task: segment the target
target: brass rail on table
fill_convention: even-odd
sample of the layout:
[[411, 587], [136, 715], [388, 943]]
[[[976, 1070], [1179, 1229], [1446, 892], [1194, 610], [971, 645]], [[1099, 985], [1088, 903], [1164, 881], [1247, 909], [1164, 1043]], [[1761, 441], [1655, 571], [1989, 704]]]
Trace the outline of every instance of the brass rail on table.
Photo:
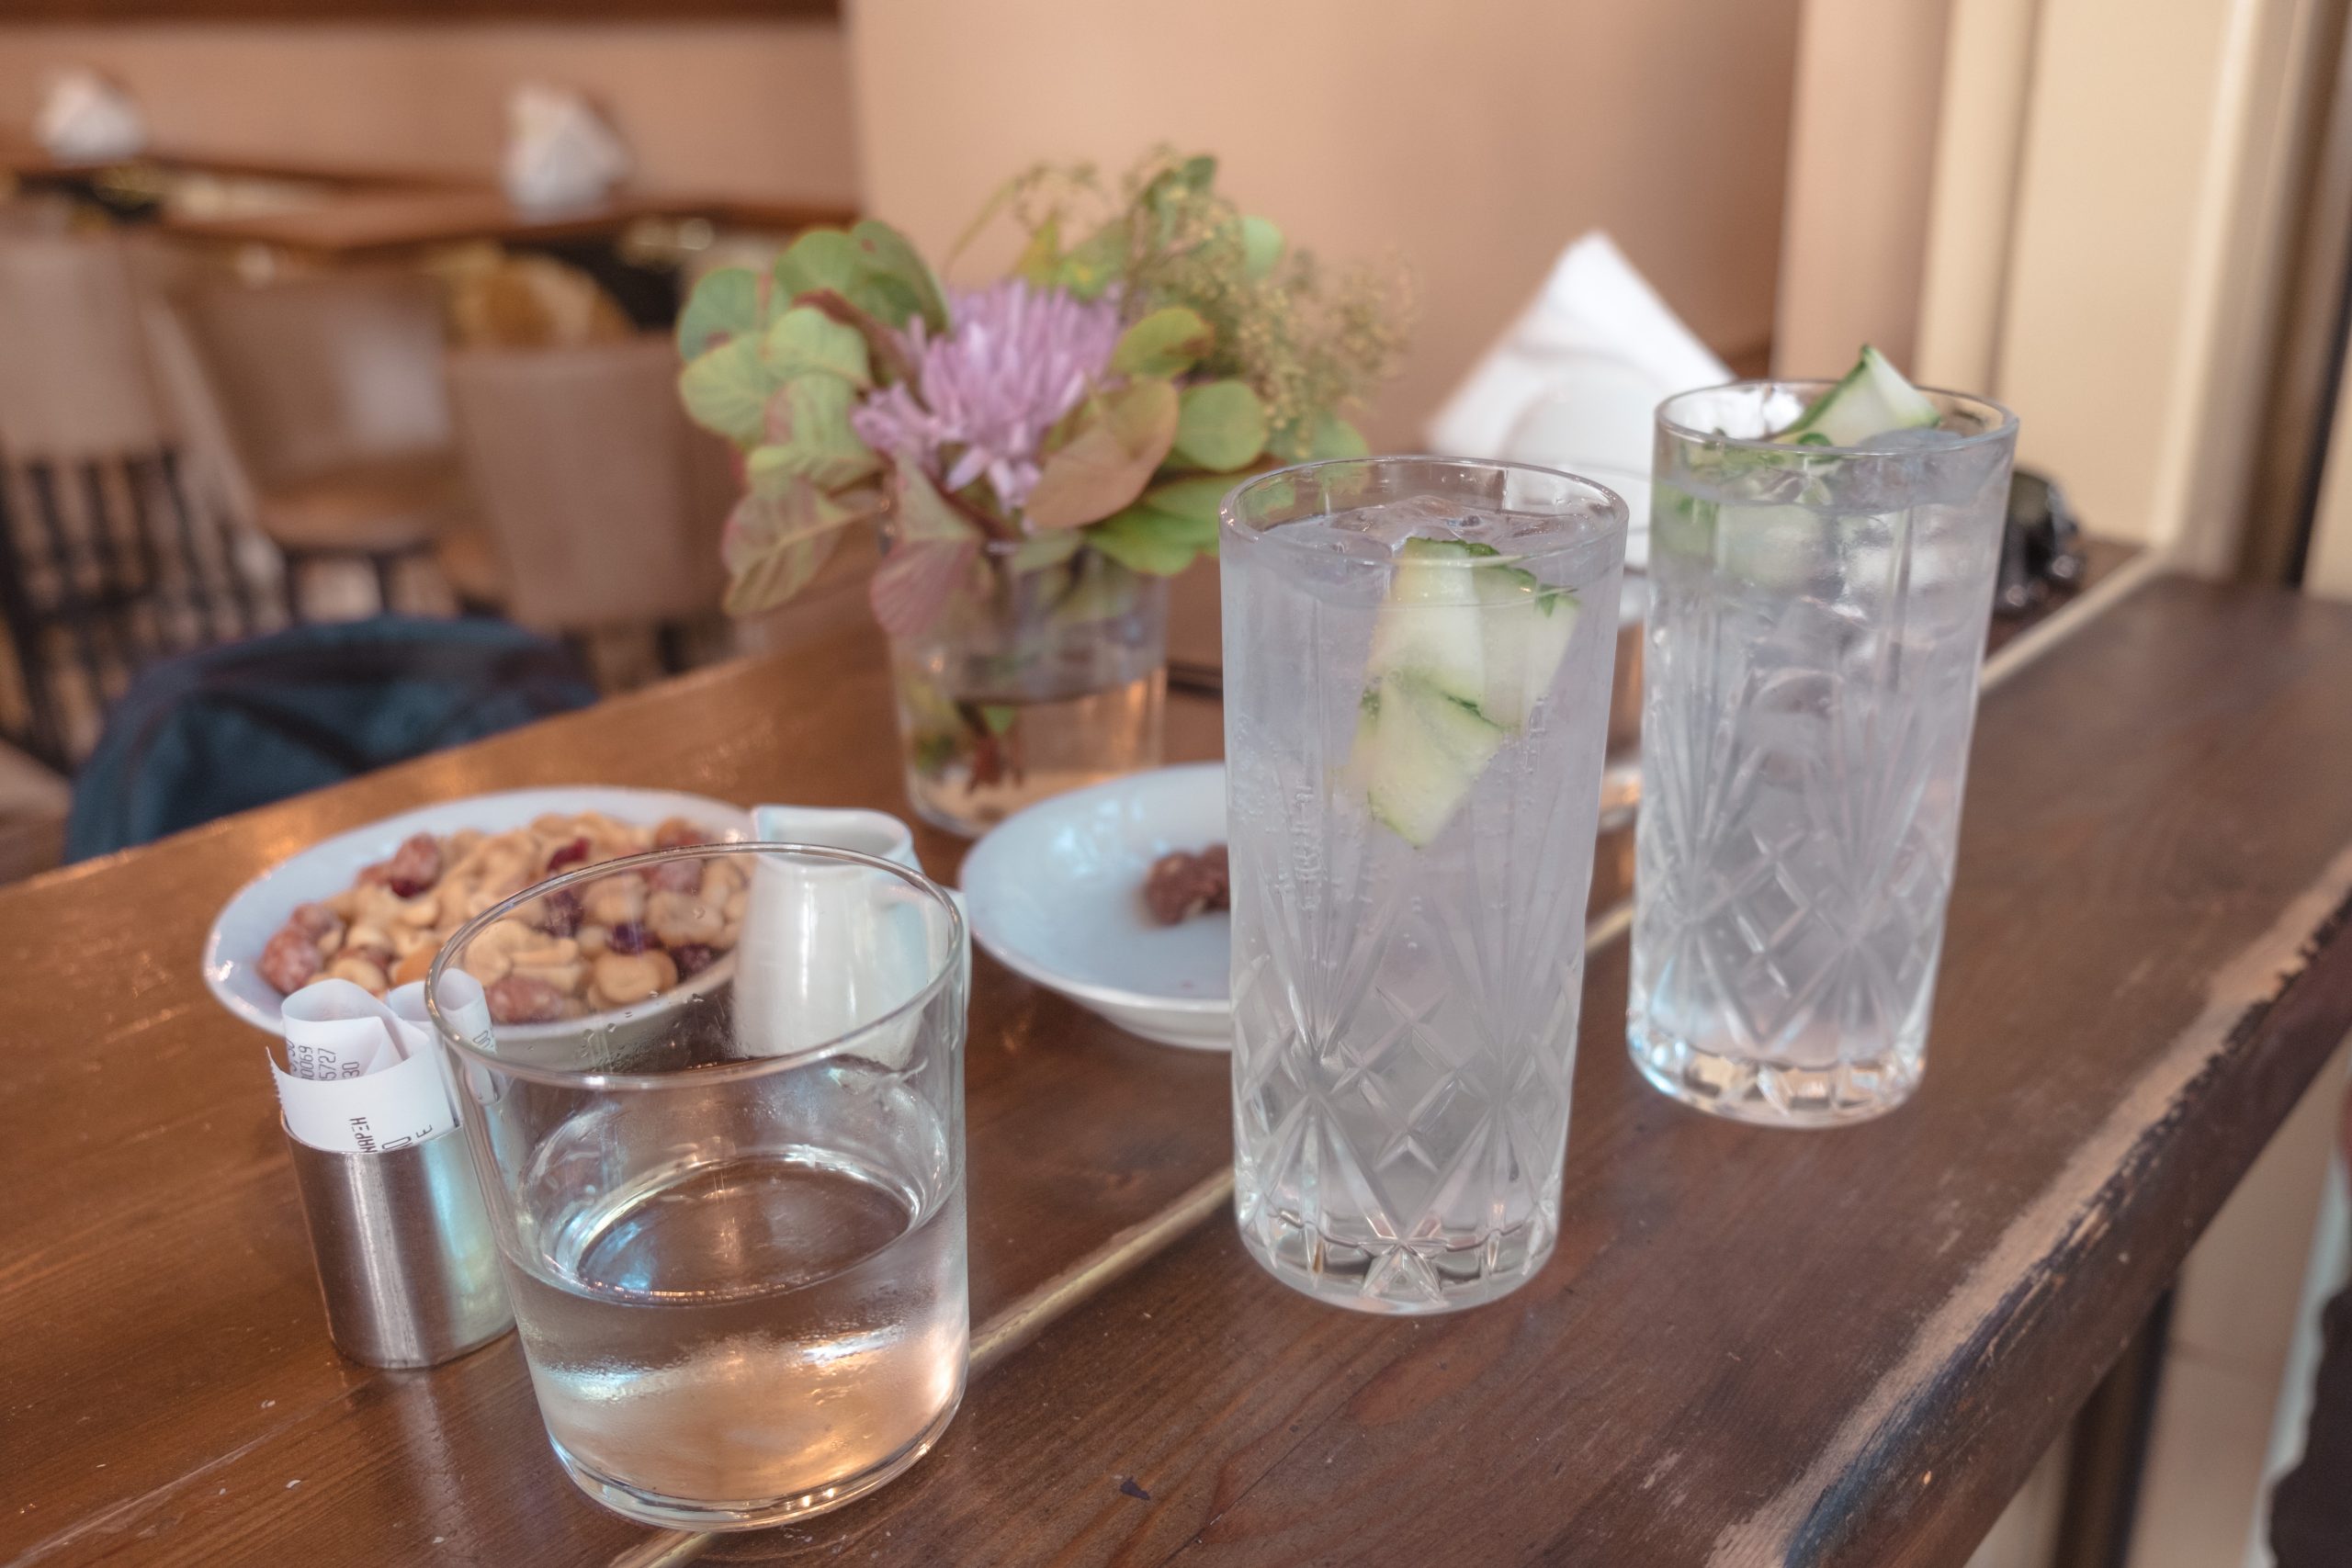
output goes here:
[[[970, 1372], [975, 1378], [1034, 1338], [1046, 1327], [1165, 1250], [1227, 1203], [1234, 1184], [1228, 1165], [1204, 1179], [1160, 1212], [1115, 1235], [1013, 1303], [979, 1327], [971, 1341]], [[1979, 690], [1996, 687], [2165, 569], [2157, 552], [2148, 551], [2132, 560], [2064, 607], [2015, 639], [1985, 664]], [[673, 1568], [702, 1555], [718, 1538], [711, 1533], [663, 1532], [614, 1559], [612, 1568]], [[1586, 952], [1594, 952], [1626, 935], [1633, 922], [1633, 903], [1626, 898], [1589, 918], [1585, 933]], [[1214, 695], [1222, 682], [1211, 666], [1186, 666], [1182, 680], [1171, 661], [1170, 686]]]

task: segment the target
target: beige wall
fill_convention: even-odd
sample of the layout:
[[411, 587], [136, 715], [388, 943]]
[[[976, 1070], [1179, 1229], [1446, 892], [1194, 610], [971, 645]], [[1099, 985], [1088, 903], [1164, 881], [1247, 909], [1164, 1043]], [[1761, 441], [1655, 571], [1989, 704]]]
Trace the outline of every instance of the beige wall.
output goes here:
[[2233, 558], [2292, 219], [2297, 123], [2324, 62], [2310, 45], [2318, 0], [2041, 0], [1995, 391], [2021, 416], [2018, 461], [2046, 468], [2066, 485], [2091, 532], [2162, 546], [2188, 566], [2218, 572]]
[[1850, 367], [1861, 343], [1871, 343], [1906, 370], [1914, 367], [1951, 0], [1804, 0], [1773, 357], [1777, 374], [1833, 378]]
[[1997, 384], [1996, 349], [2006, 294], [2038, 14], [2038, 0], [1953, 0], [1946, 44], [1913, 370], [1922, 380], [1951, 389], [1990, 389]]
[[1130, 0], [1114, 6], [1064, 0], [849, 0], [859, 146], [869, 210], [905, 225], [925, 247], [944, 246], [999, 182], [1029, 162], [1091, 157], [1115, 168], [1159, 141], [1222, 152], [1232, 194], [1332, 257], [1401, 253], [1419, 275], [1423, 313], [1414, 357], [1370, 427], [1382, 445], [1418, 446], [1423, 422], [1457, 377], [1521, 307], [1566, 242], [1588, 227], [1605, 226], [1672, 304], [1720, 351], [1754, 349], [1770, 332], [1799, 0]]
[[757, 197], [854, 200], [856, 186], [846, 59], [840, 28], [827, 22], [611, 25], [159, 25], [94, 28], [0, 26], [0, 130], [23, 136], [46, 72], [63, 63], [94, 65], [128, 85], [139, 98], [159, 145], [225, 155], [288, 156], [488, 176], [495, 171], [509, 87], [527, 78], [576, 87], [594, 96], [616, 119], [638, 157], [639, 186]]

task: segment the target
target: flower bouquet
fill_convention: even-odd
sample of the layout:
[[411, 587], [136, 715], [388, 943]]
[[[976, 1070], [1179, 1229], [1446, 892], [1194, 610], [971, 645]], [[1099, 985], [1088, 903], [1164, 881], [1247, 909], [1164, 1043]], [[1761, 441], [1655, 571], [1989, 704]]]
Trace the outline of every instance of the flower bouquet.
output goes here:
[[682, 396], [690, 415], [739, 447], [746, 489], [723, 534], [730, 612], [753, 613], [781, 605], [808, 584], [850, 525], [876, 524], [885, 551], [870, 584], [874, 613], [889, 637], [912, 802], [932, 821], [974, 832], [1038, 796], [1159, 761], [1167, 578], [1216, 547], [1218, 501], [1243, 473], [1277, 463], [1362, 453], [1364, 443], [1345, 416], [1391, 368], [1403, 343], [1402, 280], [1380, 271], [1329, 276], [1265, 220], [1243, 215], [1215, 189], [1215, 160], [1156, 154], [1111, 191], [1087, 169], [1032, 169], [997, 193], [972, 231], [1010, 219], [1026, 238], [1010, 276], [972, 292], [948, 292], [905, 238], [878, 220], [800, 234], [764, 278], [742, 268], [712, 272], [698, 284], [679, 321]]

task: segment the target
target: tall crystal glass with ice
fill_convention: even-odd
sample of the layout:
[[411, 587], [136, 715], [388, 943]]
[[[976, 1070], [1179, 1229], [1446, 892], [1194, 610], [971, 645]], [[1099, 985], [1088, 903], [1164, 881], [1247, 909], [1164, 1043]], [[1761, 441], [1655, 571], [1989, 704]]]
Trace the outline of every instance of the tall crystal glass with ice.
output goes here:
[[1638, 1068], [1665, 1093], [1716, 1114], [1763, 1123], [1815, 1127], [1874, 1116], [1902, 1102], [1919, 1083], [1954, 855], [1977, 682], [2001, 546], [2016, 419], [1983, 399], [1916, 389], [1869, 350], [1854, 373], [1836, 384], [1753, 382], [1681, 394], [1657, 412], [1629, 1045]]
[[1602, 486], [1557, 471], [1501, 463], [1403, 457], [1340, 460], [1272, 471], [1228, 496], [1221, 525], [1228, 834], [1232, 883], [1236, 1207], [1245, 1245], [1279, 1279], [1319, 1299], [1363, 1311], [1413, 1314], [1469, 1306], [1507, 1293], [1542, 1267], [1555, 1241], [1626, 518], [1623, 502]]
[[542, 1416], [559, 1460], [590, 1496], [633, 1519], [698, 1530], [759, 1528], [837, 1506], [880, 1486], [925, 1453], [957, 1408], [968, 1350], [962, 1083], [966, 962], [962, 919], [947, 894], [912, 870], [849, 851], [760, 845], [693, 846], [597, 865], [525, 890], [454, 933], [432, 972], [463, 969], [486, 987], [490, 1025], [434, 1012], [459, 1087], [460, 1108]]

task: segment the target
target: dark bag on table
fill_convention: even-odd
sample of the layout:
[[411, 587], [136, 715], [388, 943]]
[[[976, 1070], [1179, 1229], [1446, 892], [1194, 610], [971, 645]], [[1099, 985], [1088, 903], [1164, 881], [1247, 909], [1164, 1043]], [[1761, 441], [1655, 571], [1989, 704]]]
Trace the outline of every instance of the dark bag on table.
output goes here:
[[144, 670], [109, 713], [99, 744], [76, 776], [65, 849], [69, 862], [146, 842], [173, 832], [594, 702], [597, 694], [572, 655], [560, 645], [500, 620], [382, 616], [361, 621], [302, 626], [165, 660]]

